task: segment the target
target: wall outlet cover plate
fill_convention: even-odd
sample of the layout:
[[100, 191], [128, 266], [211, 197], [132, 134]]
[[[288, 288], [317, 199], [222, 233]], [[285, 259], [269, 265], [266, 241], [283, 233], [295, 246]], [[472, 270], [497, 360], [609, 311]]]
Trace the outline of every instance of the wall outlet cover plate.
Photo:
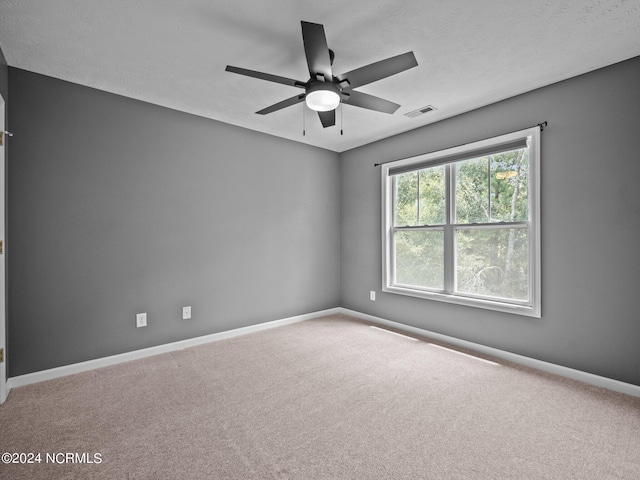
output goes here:
[[138, 328], [147, 326], [147, 314], [145, 313], [138, 313], [140, 314], [136, 314], [136, 327]]

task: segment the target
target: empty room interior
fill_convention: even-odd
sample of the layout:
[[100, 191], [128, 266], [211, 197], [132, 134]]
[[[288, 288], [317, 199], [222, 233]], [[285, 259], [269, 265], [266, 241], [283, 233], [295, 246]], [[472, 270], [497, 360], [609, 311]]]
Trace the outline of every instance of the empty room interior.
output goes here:
[[640, 1], [510, 2], [356, 0], [349, 3], [273, 0], [263, 2], [118, 0], [98, 2], [0, 0], [0, 143], [3, 178], [0, 311], [0, 478], [457, 479], [640, 478], [640, 147]]

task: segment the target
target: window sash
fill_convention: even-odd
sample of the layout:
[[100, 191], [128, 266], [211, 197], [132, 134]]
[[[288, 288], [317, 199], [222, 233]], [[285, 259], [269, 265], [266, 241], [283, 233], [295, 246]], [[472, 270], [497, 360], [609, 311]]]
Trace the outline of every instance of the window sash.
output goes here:
[[[438, 293], [463, 296], [471, 298], [484, 298], [490, 300], [496, 300], [526, 306], [531, 304], [531, 289], [529, 284], [529, 298], [523, 300], [495, 295], [465, 292], [460, 290], [456, 284], [458, 257], [454, 239], [456, 232], [466, 230], [476, 231], [481, 230], [508, 230], [515, 229], [526, 230], [526, 234], [530, 238], [530, 222], [502, 222], [498, 223], [474, 224], [456, 224], [425, 226], [412, 226], [392, 227], [392, 242], [391, 285], [425, 291], [440, 292]], [[397, 282], [396, 234], [400, 232], [412, 232], [426, 231], [437, 231], [444, 232], [444, 284], [442, 289], [421, 285]], [[529, 270], [531, 267], [531, 257], [527, 263]]]
[[450, 225], [457, 229], [463, 229], [486, 228], [490, 229], [492, 228], [507, 227], [505, 228], [528, 226], [531, 222], [529, 221], [506, 222], [502, 221], [501, 222], [483, 223], [461, 223], [438, 225], [427, 225], [405, 226], [396, 226], [392, 227], [394, 231], [399, 231], [431, 229], [443, 229], [446, 225]]
[[[453, 263], [454, 275], [454, 282], [451, 284], [449, 292], [453, 294], [473, 298], [482, 298], [504, 302], [517, 305], [530, 306], [532, 300], [530, 282], [531, 284], [531, 275], [529, 274], [527, 280], [527, 289], [528, 293], [526, 299], [521, 299], [497, 295], [468, 292], [462, 291], [457, 283], [457, 269], [460, 264], [457, 253], [457, 245], [454, 245], [454, 259]], [[529, 251], [527, 267], [530, 271], [532, 259], [530, 253], [529, 240], [531, 236], [531, 227], [530, 222], [513, 222], [505, 223], [493, 224], [471, 225], [466, 224], [453, 226], [454, 236], [457, 241], [456, 233], [460, 231], [472, 231], [521, 230], [526, 234]]]

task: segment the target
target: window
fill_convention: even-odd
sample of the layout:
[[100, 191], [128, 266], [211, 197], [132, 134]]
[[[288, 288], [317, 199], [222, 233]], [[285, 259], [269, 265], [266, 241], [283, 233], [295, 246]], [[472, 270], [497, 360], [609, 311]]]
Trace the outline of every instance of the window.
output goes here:
[[539, 160], [539, 128], [535, 127], [482, 141], [382, 165], [383, 205], [383, 291], [539, 317], [540, 309]]

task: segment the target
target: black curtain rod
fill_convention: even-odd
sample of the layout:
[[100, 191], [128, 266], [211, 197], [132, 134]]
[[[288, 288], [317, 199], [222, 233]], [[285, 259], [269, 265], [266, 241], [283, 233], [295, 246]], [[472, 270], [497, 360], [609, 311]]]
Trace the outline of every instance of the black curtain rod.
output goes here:
[[[391, 163], [419, 156], [425, 155], [439, 151], [445, 149], [441, 149], [433, 151], [424, 153], [423, 154], [413, 155], [409, 157], [405, 157], [400, 159], [391, 160], [384, 162], [374, 164], [374, 168], [380, 166], [384, 164]], [[522, 129], [515, 130], [501, 135], [505, 135], [523, 130], [527, 128], [540, 127], [541, 133], [548, 124], [545, 120], [544, 122]], [[494, 137], [490, 137], [483, 139], [465, 143], [450, 147], [446, 148], [454, 148], [478, 142], [479, 141], [486, 140]]]

